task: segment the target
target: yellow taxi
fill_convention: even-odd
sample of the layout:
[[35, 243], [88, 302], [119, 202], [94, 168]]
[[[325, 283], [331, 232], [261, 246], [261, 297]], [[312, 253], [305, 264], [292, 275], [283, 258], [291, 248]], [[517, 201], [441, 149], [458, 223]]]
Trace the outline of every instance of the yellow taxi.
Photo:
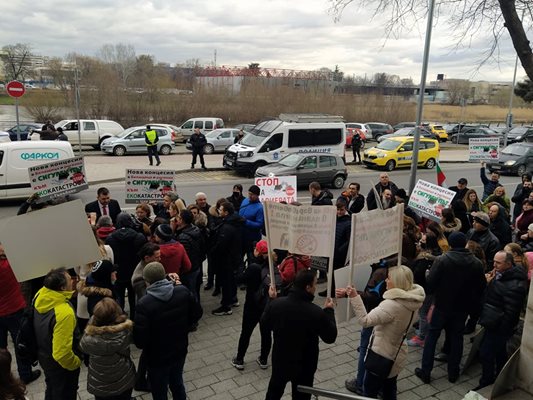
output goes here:
[[446, 142], [448, 139], [448, 134], [445, 129], [441, 125], [433, 124], [429, 124], [425, 125], [431, 132], [439, 137], [439, 141], [442, 142]]
[[[405, 136], [403, 137], [392, 137], [381, 142], [376, 146], [364, 151], [364, 156], [363, 161], [366, 166], [370, 168], [380, 168], [391, 171], [398, 167], [410, 167], [412, 162], [413, 152], [414, 138]], [[430, 169], [434, 168], [439, 155], [440, 150], [438, 141], [434, 139], [421, 138], [418, 157], [418, 165]]]

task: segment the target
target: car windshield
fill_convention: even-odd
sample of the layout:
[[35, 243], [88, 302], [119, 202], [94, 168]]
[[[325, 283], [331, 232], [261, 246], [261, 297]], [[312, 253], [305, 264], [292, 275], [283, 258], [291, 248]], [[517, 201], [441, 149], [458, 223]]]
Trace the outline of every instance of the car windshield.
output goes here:
[[396, 140], [384, 140], [376, 146], [377, 149], [386, 150], [395, 150], [400, 144], [400, 142]]
[[279, 161], [278, 164], [283, 166], [290, 167], [294, 167], [298, 165], [301, 161], [303, 158], [303, 156], [298, 154], [290, 154]]
[[205, 136], [209, 138], [215, 138], [225, 130], [220, 130], [216, 129], [218, 130], [214, 130], [206, 134]]
[[523, 156], [524, 155], [529, 151], [530, 147], [524, 146], [517, 144], [513, 144], [508, 146], [501, 151], [502, 154], [511, 155]]
[[396, 136], [406, 136], [411, 134], [414, 130], [414, 128], [410, 127], [405, 127], [396, 131], [393, 135]]
[[116, 137], [123, 138], [125, 137], [133, 131], [139, 128], [137, 127], [131, 127], [125, 130]]
[[260, 145], [265, 139], [267, 137], [271, 134], [268, 132], [263, 131], [254, 129], [246, 135], [241, 139], [240, 144], [252, 147], [256, 147]]
[[528, 129], [531, 129], [528, 127], [516, 127], [509, 131], [509, 134], [522, 134], [526, 133]]
[[433, 128], [437, 130], [442, 130], [444, 129], [443, 126], [439, 125], [434, 125]]

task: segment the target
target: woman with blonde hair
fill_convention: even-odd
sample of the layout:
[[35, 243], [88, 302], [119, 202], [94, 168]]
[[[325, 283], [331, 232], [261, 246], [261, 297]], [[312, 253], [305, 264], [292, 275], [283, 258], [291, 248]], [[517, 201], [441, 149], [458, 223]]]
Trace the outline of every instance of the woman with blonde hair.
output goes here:
[[[383, 400], [396, 400], [397, 378], [406, 363], [407, 357], [407, 346], [404, 342], [408, 331], [414, 318], [415, 313], [419, 310], [425, 298], [425, 293], [422, 287], [413, 283], [413, 275], [411, 270], [403, 265], [389, 268], [386, 283], [387, 289], [383, 295], [384, 300], [368, 314], [364, 304], [356, 289], [350, 286], [336, 290], [336, 298], [349, 297], [358, 322], [363, 328], [374, 327], [365, 359], [366, 374], [364, 380], [364, 388], [365, 396], [376, 398], [381, 390]], [[376, 364], [388, 365], [392, 363], [390, 368], [376, 368]]]
[[506, 194], [505, 189], [503, 186], [499, 186], [497, 187], [496, 187], [492, 195], [489, 196], [483, 203], [483, 204], [486, 208], [489, 203], [495, 202], [499, 204], [506, 210], [508, 216], [510, 213], [510, 200], [508, 196]]
[[485, 207], [484, 207], [479, 198], [476, 191], [472, 189], [469, 189], [465, 194], [463, 198], [463, 202], [465, 203], [467, 211], [467, 213], [470, 213], [480, 211], [485, 211]]

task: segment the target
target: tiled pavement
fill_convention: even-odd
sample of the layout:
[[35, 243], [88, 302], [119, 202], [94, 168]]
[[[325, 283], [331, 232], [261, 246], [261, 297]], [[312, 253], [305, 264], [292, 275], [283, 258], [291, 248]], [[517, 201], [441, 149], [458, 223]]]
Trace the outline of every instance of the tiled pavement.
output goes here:
[[[202, 304], [204, 308], [204, 315], [199, 324], [198, 330], [190, 335], [189, 351], [185, 365], [184, 378], [189, 399], [193, 400], [200, 399], [226, 400], [241, 399], [264, 399], [270, 376], [270, 369], [262, 370], [255, 361], [259, 354], [259, 333], [257, 328], [254, 332], [246, 358], [244, 371], [238, 371], [229, 364], [236, 351], [242, 318], [242, 307], [245, 291], [239, 291], [240, 307], [234, 309], [234, 313], [229, 316], [213, 316], [210, 311], [218, 306], [218, 298], [212, 297], [210, 292], [202, 291]], [[445, 400], [461, 399], [469, 390], [477, 386], [480, 373], [480, 365], [475, 365], [454, 384], [448, 382], [445, 364], [436, 362], [432, 375], [433, 380], [430, 385], [423, 384], [414, 374], [414, 369], [420, 365], [422, 350], [410, 348], [407, 367], [400, 374], [398, 382], [398, 400], [436, 399]], [[344, 380], [353, 377], [356, 370], [360, 327], [354, 320], [339, 324], [339, 331], [336, 343], [332, 345], [320, 344], [321, 351], [314, 386], [345, 393], [349, 393], [344, 387]], [[42, 378], [28, 386], [28, 399], [33, 400], [44, 400], [44, 378]], [[87, 392], [87, 368], [83, 366], [81, 372], [78, 398], [82, 400], [94, 398]], [[134, 392], [135, 399], [152, 399], [150, 394]], [[133, 356], [137, 365], [140, 352], [132, 346]], [[469, 338], [465, 336], [465, 357], [470, 348]], [[287, 385], [285, 398], [290, 398], [290, 385]], [[324, 299], [317, 297], [315, 301], [319, 306], [323, 304]]]

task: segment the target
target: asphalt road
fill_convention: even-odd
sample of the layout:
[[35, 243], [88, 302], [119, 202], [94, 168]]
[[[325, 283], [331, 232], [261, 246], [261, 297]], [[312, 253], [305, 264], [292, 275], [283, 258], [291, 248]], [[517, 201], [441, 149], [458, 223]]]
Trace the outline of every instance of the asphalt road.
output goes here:
[[[245, 190], [252, 184], [254, 180], [236, 176], [227, 180], [198, 180], [191, 182], [182, 181], [183, 178], [178, 178], [178, 193], [188, 204], [194, 201], [195, 194], [200, 191], [206, 193], [209, 203], [214, 204], [218, 198], [230, 196], [232, 190], [232, 186], [237, 183], [242, 184]], [[441, 166], [446, 176], [446, 182], [448, 186], [455, 185], [460, 177], [464, 177], [468, 180], [470, 188], [476, 189], [481, 196], [482, 185], [479, 176], [479, 168], [478, 164], [454, 163], [448, 163]], [[363, 172], [349, 175], [345, 187], [351, 182], [358, 182], [361, 186], [361, 192], [366, 196], [372, 185], [378, 182], [380, 172], [375, 170], [365, 170]], [[104, 184], [110, 189], [112, 197], [117, 200], [125, 208], [134, 208], [131, 204], [125, 205], [125, 193], [124, 182]], [[408, 169], [394, 171], [389, 173], [392, 181], [400, 188], [408, 189], [410, 173]], [[17, 201], [0, 201], [0, 219], [15, 215], [21, 202]], [[79, 198], [85, 203], [92, 201], [96, 198], [96, 189], [103, 185], [93, 185], [88, 190], [79, 193], [72, 197]], [[519, 178], [514, 176], [503, 176], [500, 181], [506, 188], [507, 194], [511, 197], [515, 187], [519, 182]], [[436, 169], [430, 170], [420, 169], [416, 178], [436, 182]], [[297, 192], [299, 202], [310, 203], [309, 191], [302, 187]], [[343, 190], [330, 189], [336, 198]]]

